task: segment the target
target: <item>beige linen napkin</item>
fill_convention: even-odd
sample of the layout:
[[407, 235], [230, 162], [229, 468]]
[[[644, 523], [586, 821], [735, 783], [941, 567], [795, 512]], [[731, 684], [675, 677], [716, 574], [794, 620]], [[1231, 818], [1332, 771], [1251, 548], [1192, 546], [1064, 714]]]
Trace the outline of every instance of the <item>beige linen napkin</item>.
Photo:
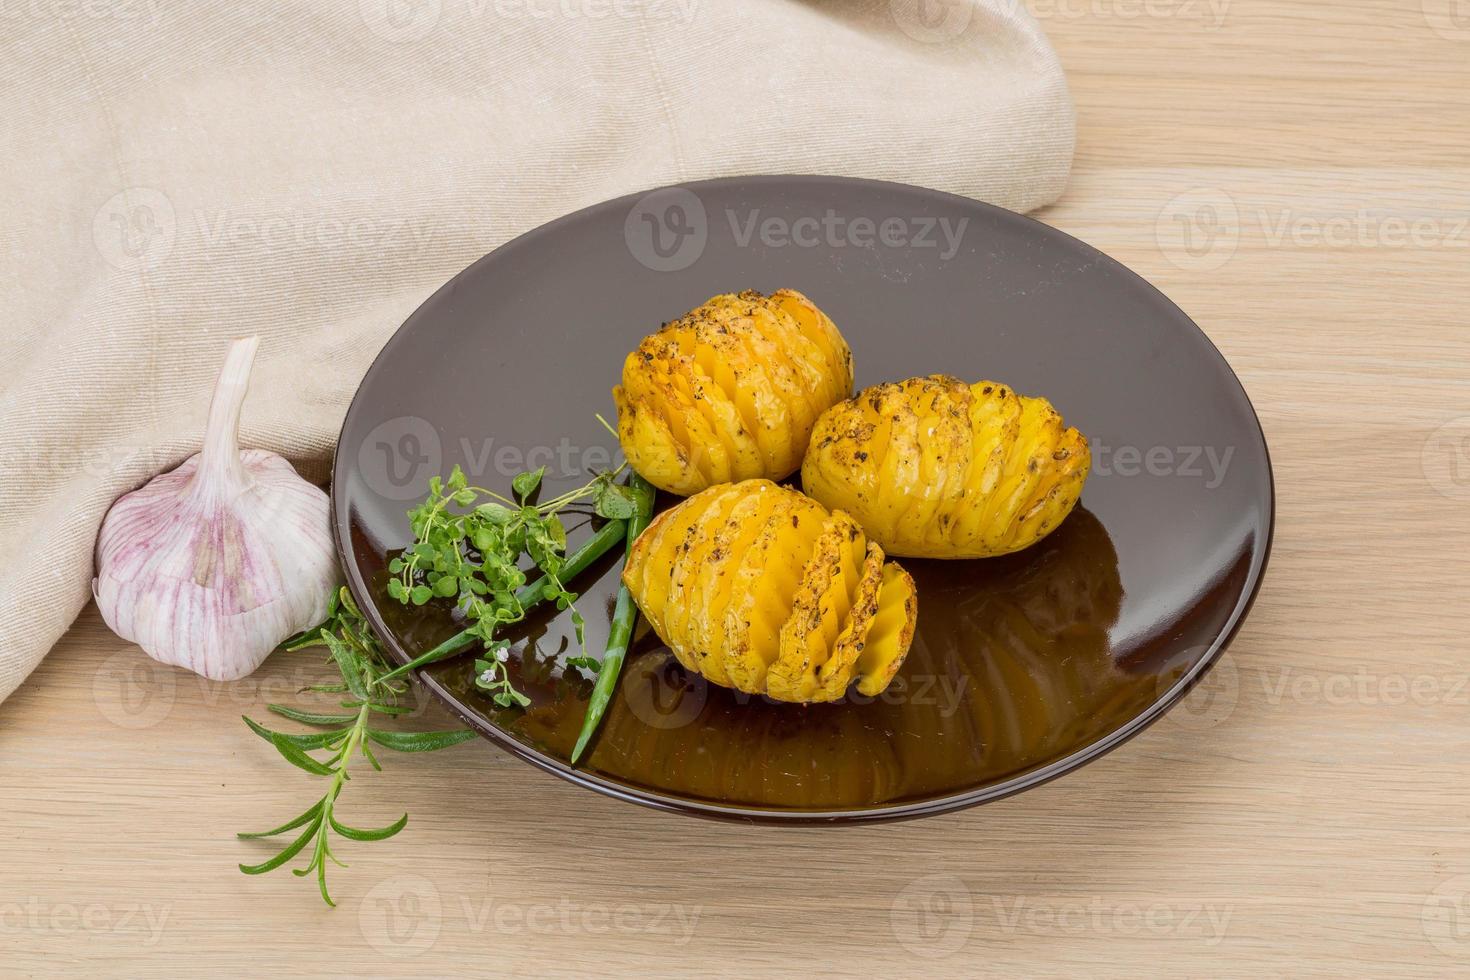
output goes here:
[[362, 373], [394, 329], [437, 286], [497, 244], [562, 213], [635, 190], [707, 177], [762, 172], [834, 173], [911, 181], [1025, 210], [1050, 202], [1063, 190], [1073, 151], [1073, 111], [1056, 57], [1019, 0], [358, 0], [313, 4], [94, 0], [8, 5], [0, 32], [0, 231], [4, 241], [0, 380], [0, 699], [21, 683], [89, 600], [93, 541], [110, 502], [198, 449], [211, 384], [229, 338], [256, 332], [264, 339], [244, 417], [242, 444], [283, 452], [310, 478], [323, 480], [343, 413]]

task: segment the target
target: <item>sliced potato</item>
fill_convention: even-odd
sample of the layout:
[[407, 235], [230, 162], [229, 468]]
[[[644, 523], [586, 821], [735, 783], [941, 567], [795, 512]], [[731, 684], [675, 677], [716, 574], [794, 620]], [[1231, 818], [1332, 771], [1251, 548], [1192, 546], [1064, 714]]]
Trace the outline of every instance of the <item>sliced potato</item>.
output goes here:
[[712, 486], [660, 515], [633, 544], [622, 577], [650, 624], [684, 666], [721, 685], [783, 701], [816, 702], [839, 700], [854, 681], [866, 696], [884, 691], [908, 652], [916, 620], [916, 596], [912, 578], [896, 564], [885, 562], [883, 553], [844, 512], [830, 512], [805, 495], [762, 479]]
[[613, 390], [620, 442], [631, 465], [655, 486], [684, 496], [717, 484], [755, 478], [782, 479], [799, 468], [812, 428], [821, 412], [852, 393], [851, 352], [833, 322], [808, 299], [794, 290], [780, 290], [768, 297], [753, 291], [717, 296], [647, 337], [624, 361], [620, 385]]
[[990, 557], [1027, 548], [1055, 529], [1078, 502], [1091, 462], [1087, 440], [1076, 428], [1068, 428], [1046, 398], [1022, 396], [996, 382], [965, 383], [942, 374], [871, 387], [829, 409], [816, 424], [801, 472], [804, 490], [827, 507], [848, 512], [887, 553], [900, 556], [959, 558]]

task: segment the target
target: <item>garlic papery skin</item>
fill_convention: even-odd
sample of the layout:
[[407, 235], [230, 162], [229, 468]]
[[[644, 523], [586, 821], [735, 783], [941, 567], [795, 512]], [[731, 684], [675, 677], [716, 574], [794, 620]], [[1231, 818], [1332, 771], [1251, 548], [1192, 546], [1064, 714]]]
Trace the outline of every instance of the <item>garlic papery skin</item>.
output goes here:
[[93, 593], [104, 620], [120, 636], [138, 644], [153, 659], [187, 669], [213, 680], [234, 680], [252, 673], [283, 640], [322, 621], [341, 578], [330, 531], [328, 496], [299, 476], [289, 462], [274, 453], [237, 448], [239, 419], [259, 338], [251, 337], [231, 345], [214, 393], [202, 450], [171, 471], [117, 500], [105, 517], [98, 538]]

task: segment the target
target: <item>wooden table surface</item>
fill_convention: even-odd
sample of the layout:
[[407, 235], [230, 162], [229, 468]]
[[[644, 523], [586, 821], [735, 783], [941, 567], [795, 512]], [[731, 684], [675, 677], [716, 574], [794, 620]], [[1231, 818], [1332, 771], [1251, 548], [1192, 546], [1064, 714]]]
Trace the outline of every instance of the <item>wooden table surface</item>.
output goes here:
[[1191, 313], [1234, 365], [1258, 408], [1274, 457], [1280, 504], [1273, 562], [1253, 614], [1209, 684], [1177, 713], [1095, 765], [1000, 804], [919, 822], [840, 831], [748, 829], [662, 815], [574, 789], [476, 741], [433, 756], [389, 759], [390, 770], [353, 783], [343, 807], [361, 825], [413, 817], [397, 840], [343, 847], [350, 869], [333, 869], [338, 909], [324, 908], [308, 884], [284, 874], [248, 879], [233, 867], [258, 853], [231, 835], [291, 816], [314, 787], [243, 729], [238, 716], [326, 674], [302, 659], [277, 658], [247, 681], [215, 685], [159, 668], [109, 634], [91, 609], [0, 713], [0, 973], [201, 976], [294, 972], [361, 976], [651, 974], [1241, 976], [1282, 971], [1306, 977], [1466, 975], [1470, 970], [1470, 649], [1464, 626], [1470, 518], [1470, 5], [1458, 0], [1030, 0], [1069, 69], [1081, 130], [1075, 175], [1063, 201], [1040, 216], [1129, 264]]

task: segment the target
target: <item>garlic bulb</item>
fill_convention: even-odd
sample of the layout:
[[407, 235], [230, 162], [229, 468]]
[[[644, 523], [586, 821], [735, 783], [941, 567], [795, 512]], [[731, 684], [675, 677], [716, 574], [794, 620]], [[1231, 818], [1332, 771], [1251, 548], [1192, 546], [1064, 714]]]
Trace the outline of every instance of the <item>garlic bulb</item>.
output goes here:
[[214, 393], [202, 450], [176, 468], [117, 500], [104, 519], [97, 543], [93, 593], [104, 620], [119, 635], [140, 645], [154, 660], [186, 668], [213, 680], [233, 680], [251, 673], [283, 640], [322, 621], [341, 577], [329, 528], [329, 500], [323, 491], [299, 477], [289, 462], [272, 452], [238, 449], [236, 432], [259, 337], [238, 340], [230, 347]]

